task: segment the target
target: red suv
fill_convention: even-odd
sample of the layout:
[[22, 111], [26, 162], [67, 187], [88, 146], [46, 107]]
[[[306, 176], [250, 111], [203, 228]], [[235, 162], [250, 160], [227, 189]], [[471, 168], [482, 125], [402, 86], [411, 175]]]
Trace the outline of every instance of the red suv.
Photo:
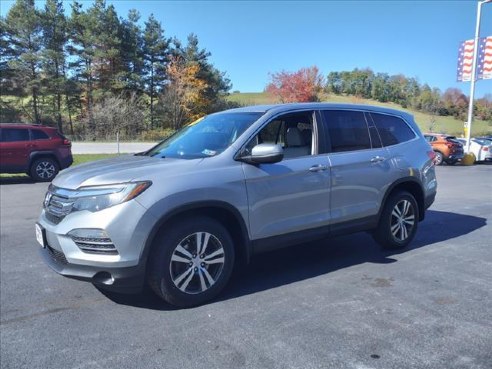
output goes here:
[[55, 128], [38, 125], [14, 124], [0, 124], [0, 173], [27, 173], [33, 179], [37, 181], [51, 181], [61, 169], [65, 169], [71, 165], [73, 161], [71, 150], [71, 142], [56, 130]]

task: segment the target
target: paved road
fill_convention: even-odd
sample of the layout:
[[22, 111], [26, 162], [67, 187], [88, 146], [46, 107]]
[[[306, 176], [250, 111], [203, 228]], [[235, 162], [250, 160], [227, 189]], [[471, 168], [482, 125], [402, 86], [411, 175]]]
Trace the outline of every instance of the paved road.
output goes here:
[[373, 368], [490, 369], [492, 361], [492, 230], [491, 223], [492, 165], [470, 167], [438, 167], [439, 194], [410, 249], [399, 253], [382, 252], [367, 234], [363, 233], [282, 250], [256, 257], [251, 265], [237, 275], [219, 300], [204, 306], [185, 310], [175, 310], [148, 294], [133, 296], [106, 296], [90, 284], [62, 278], [45, 266], [38, 255], [33, 226], [39, 212], [46, 184], [21, 183], [4, 179], [0, 187], [1, 205], [1, 344], [1, 368], [276, 368], [307, 368], [364, 369]]
[[[72, 154], [100, 154], [118, 153], [118, 144], [115, 142], [99, 143], [101, 142], [72, 142]], [[153, 142], [121, 142], [119, 145], [119, 153], [133, 153], [145, 151], [152, 147], [157, 143]]]

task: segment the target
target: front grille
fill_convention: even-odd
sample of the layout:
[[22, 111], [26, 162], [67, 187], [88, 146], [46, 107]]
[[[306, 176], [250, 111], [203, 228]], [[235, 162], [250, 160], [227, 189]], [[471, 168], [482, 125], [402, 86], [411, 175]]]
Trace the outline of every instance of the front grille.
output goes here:
[[44, 204], [45, 211], [46, 217], [48, 221], [54, 224], [59, 224], [64, 218], [67, 215], [71, 212], [74, 201], [69, 199], [69, 198], [56, 193], [56, 187], [51, 184], [45, 197]]
[[68, 264], [68, 263], [63, 252], [56, 250], [50, 246], [48, 244], [46, 247], [48, 253], [54, 261], [63, 264]]
[[53, 215], [62, 218], [67, 215], [71, 212], [74, 201], [63, 197], [52, 194], [48, 200], [46, 206], [47, 211]]

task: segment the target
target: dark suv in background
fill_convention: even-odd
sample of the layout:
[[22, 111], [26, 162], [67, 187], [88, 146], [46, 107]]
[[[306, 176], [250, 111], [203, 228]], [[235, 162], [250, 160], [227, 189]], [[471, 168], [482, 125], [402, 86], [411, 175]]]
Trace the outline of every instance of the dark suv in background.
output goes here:
[[57, 174], [62, 169], [69, 167], [73, 161], [71, 150], [71, 142], [56, 130], [55, 128], [38, 125], [14, 124], [2, 124], [0, 127], [0, 173], [27, 173], [34, 181], [51, 181]]

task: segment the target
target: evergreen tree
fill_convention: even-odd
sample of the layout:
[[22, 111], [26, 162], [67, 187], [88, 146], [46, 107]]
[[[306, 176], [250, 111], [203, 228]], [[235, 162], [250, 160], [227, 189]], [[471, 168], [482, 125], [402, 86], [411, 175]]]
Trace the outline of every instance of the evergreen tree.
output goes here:
[[140, 15], [138, 11], [134, 9], [130, 9], [127, 19], [121, 21], [121, 53], [123, 68], [123, 70], [118, 79], [123, 83], [125, 90], [132, 91], [142, 92], [144, 89], [143, 76], [144, 62], [143, 37], [142, 30], [138, 23], [140, 19]]
[[65, 60], [65, 51], [64, 49], [67, 39], [66, 19], [64, 15], [63, 2], [60, 0], [47, 0], [44, 11], [42, 14], [43, 34], [43, 79], [43, 83], [46, 87], [49, 94], [53, 96], [54, 108], [58, 130], [63, 134], [62, 117], [62, 95], [64, 90], [65, 80], [64, 72]]
[[39, 101], [41, 58], [42, 40], [40, 16], [35, 8], [34, 0], [17, 0], [9, 11], [5, 20], [6, 39], [7, 45], [5, 55], [8, 61], [13, 83], [23, 87], [24, 93], [30, 95], [32, 99], [32, 120], [36, 123], [40, 123]]
[[216, 111], [216, 108], [221, 105], [223, 97], [227, 95], [232, 86], [230, 80], [226, 77], [225, 73], [218, 70], [210, 63], [208, 59], [212, 54], [205, 49], [200, 49], [197, 35], [192, 33], [188, 36], [186, 47], [182, 47], [181, 43], [175, 39], [173, 43], [175, 47], [172, 53], [176, 56], [182, 58], [187, 66], [198, 65], [198, 71], [197, 78], [202, 80], [207, 87], [202, 91], [201, 96], [199, 109], [203, 115]]
[[164, 37], [164, 32], [162, 28], [161, 23], [156, 20], [152, 13], [147, 22], [145, 22], [143, 55], [144, 63], [144, 80], [147, 92], [150, 97], [150, 118], [151, 128], [155, 128], [155, 109], [154, 102], [156, 99], [158, 93], [161, 92], [167, 77], [165, 72], [168, 59], [167, 57], [169, 46], [169, 40]]
[[69, 64], [69, 68], [72, 72], [75, 80], [84, 85], [83, 95], [80, 102], [85, 105], [90, 129], [94, 129], [93, 111], [94, 99], [93, 93], [94, 87], [94, 66], [96, 42], [96, 35], [98, 31], [96, 28], [97, 23], [97, 19], [92, 18], [88, 13], [83, 11], [81, 3], [75, 1], [72, 5], [72, 12], [69, 25], [71, 31], [69, 35], [70, 44], [66, 47], [73, 59]]

